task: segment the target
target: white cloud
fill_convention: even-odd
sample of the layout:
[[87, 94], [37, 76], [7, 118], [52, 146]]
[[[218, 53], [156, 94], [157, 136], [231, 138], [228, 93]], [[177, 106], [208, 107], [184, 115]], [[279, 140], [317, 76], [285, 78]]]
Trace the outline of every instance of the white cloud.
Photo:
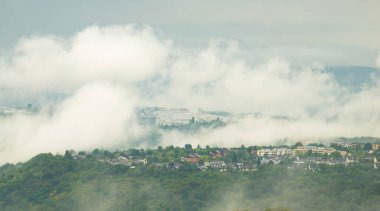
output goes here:
[[338, 103], [339, 99], [339, 94], [344, 91], [337, 84], [330, 74], [324, 73], [317, 67], [303, 67], [299, 68], [293, 67], [285, 60], [277, 58], [271, 60], [266, 63], [252, 67], [246, 63], [243, 59], [236, 57], [238, 49], [234, 43], [226, 42], [219, 42], [210, 46], [204, 50], [187, 53], [182, 51], [180, 55], [176, 55], [176, 59], [170, 67], [168, 75], [169, 84], [163, 94], [155, 97], [153, 101], [172, 106], [178, 105], [189, 106], [195, 108], [200, 107], [210, 110], [224, 110], [236, 112], [263, 112], [271, 114], [297, 116], [307, 116], [308, 111], [317, 109], [321, 110], [325, 108]]
[[273, 145], [284, 141], [288, 144], [297, 141], [316, 142], [323, 141], [327, 142], [337, 137], [359, 137], [365, 135], [379, 137], [380, 133], [375, 127], [380, 123], [378, 116], [376, 122], [366, 123], [360, 123], [359, 127], [357, 122], [347, 121], [343, 121], [331, 122], [313, 119], [305, 119], [294, 121], [277, 120], [269, 118], [262, 118], [246, 117], [229, 124], [225, 127], [212, 130], [204, 130], [197, 134], [190, 134], [182, 133], [177, 131], [165, 132], [162, 138], [164, 145], [178, 145], [182, 146], [185, 144], [190, 143], [195, 146], [199, 144], [203, 146], [207, 145], [216, 146], [235, 147], [243, 144], [247, 146], [256, 145]]
[[145, 27], [138, 29], [132, 25], [125, 26], [114, 26], [104, 27], [92, 26], [85, 29], [69, 39], [63, 39], [52, 36], [33, 37], [21, 40], [16, 47], [13, 55], [9, 58], [3, 58], [0, 64], [0, 83], [2, 87], [30, 89], [41, 91], [52, 90], [72, 90], [86, 83], [94, 81], [107, 79], [122, 82], [135, 82], [146, 78], [154, 74], [157, 69], [161, 69], [166, 61], [170, 41], [161, 41], [154, 34], [151, 28]]
[[102, 27], [92, 26], [67, 39], [51, 36], [42, 36], [23, 39], [16, 47], [14, 53], [0, 58], [0, 93], [12, 92], [27, 93], [37, 93], [54, 91], [65, 92], [69, 97], [54, 107], [53, 114], [43, 111], [35, 115], [20, 115], [0, 119], [0, 158], [3, 162], [24, 160], [40, 152], [61, 152], [66, 149], [91, 149], [97, 147], [111, 148], [128, 142], [132, 138], [139, 137], [144, 131], [134, 124], [134, 107], [142, 105], [199, 108], [237, 112], [262, 112], [269, 115], [286, 115], [298, 119], [290, 122], [276, 121], [265, 118], [244, 118], [223, 128], [211, 131], [207, 130], [195, 135], [186, 135], [174, 132], [164, 134], [163, 143], [177, 145], [187, 143], [216, 144], [228, 146], [246, 144], [270, 143], [282, 138], [309, 138], [345, 136], [380, 136], [376, 129], [380, 122], [380, 86], [375, 75], [373, 85], [369, 84], [357, 93], [352, 93], [339, 85], [331, 74], [322, 71], [323, 67], [316, 65], [297, 67], [280, 58], [274, 58], [260, 64], [250, 65], [242, 58], [238, 43], [234, 41], [212, 40], [209, 46], [203, 49], [184, 49], [173, 44], [169, 39], [161, 38], [150, 28], [128, 25]]
[[138, 135], [141, 130], [136, 124], [133, 111], [135, 100], [122, 89], [106, 83], [96, 83], [83, 86], [70, 97], [57, 107], [55, 111], [51, 114], [47, 111], [34, 115], [17, 115], [0, 120], [0, 158], [1, 162], [13, 162], [27, 159], [36, 154], [42, 152], [58, 152], [62, 153], [65, 149], [74, 149], [91, 150], [98, 147], [110, 148], [121, 144], [127, 139]]

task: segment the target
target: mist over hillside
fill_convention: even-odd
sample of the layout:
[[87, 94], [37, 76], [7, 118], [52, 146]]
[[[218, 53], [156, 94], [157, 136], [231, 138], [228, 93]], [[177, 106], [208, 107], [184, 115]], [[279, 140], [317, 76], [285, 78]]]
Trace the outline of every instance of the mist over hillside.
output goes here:
[[131, 1], [75, 0], [64, 1], [30, 0], [0, 0], [0, 210], [94, 210], [98, 211], [129, 210], [167, 210], [302, 211], [327, 210], [380, 211], [380, 24], [380, 0], [351, 1], [343, 0], [326, 1], [276, 0]]

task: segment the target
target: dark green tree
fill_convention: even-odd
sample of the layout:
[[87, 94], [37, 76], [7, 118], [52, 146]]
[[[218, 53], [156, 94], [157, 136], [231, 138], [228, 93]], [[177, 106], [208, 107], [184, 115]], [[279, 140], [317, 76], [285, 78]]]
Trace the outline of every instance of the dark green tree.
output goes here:
[[372, 148], [372, 144], [370, 143], [366, 143], [365, 145], [364, 143], [363, 149], [367, 151], [370, 151]]
[[291, 149], [295, 149], [299, 146], [303, 146], [304, 145], [300, 142], [296, 142], [295, 144], [291, 146]]
[[186, 151], [192, 151], [192, 145], [190, 144], [185, 144], [185, 146], [184, 146]]

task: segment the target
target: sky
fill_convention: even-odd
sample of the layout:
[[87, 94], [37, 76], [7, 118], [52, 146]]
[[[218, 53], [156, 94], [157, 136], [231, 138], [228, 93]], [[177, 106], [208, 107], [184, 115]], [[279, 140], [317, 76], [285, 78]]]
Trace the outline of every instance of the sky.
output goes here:
[[23, 0], [1, 0], [0, 5], [0, 48], [4, 51], [10, 50], [17, 43], [20, 38], [42, 34], [52, 34], [63, 37], [68, 37], [86, 27], [93, 24], [100, 25], [125, 24], [136, 23], [142, 25], [146, 24], [162, 32], [163, 35], [175, 40], [178, 45], [184, 45], [188, 47], [200, 47], [206, 45], [211, 38], [220, 38], [236, 40], [242, 44], [242, 50], [246, 51], [245, 55], [250, 62], [259, 62], [274, 56], [281, 56], [294, 63], [321, 62], [326, 65], [350, 66], [349, 65], [373, 67], [380, 47], [380, 15], [378, 11], [380, 2], [376, 0], [339, 0], [329, 1], [325, 0], [311, 1], [295, 0], [277, 1], [273, 0], [233, 1], [218, 0], [198, 1], [186, 1], [182, 0], [174, 1], [120, 1], [87, 0], [77, 1], [37, 0], [33, 1]]
[[[41, 152], [63, 153], [65, 149], [90, 150], [97, 148], [114, 149], [120, 147], [154, 147], [158, 144], [182, 146], [186, 143], [219, 146], [234, 146], [276, 143], [280, 140], [330, 140], [337, 137], [380, 136], [380, 132], [377, 128], [380, 123], [380, 64], [379, 27], [376, 1], [320, 1], [313, 3], [302, 1], [243, 1], [238, 4], [225, 1], [163, 2], [134, 1], [129, 2], [115, 1], [111, 4], [104, 1], [68, 1], [64, 3], [60, 1], [16, 1], [1, 1], [0, 22], [0, 105], [20, 104], [25, 106], [30, 103], [39, 105], [39, 111], [33, 114], [19, 114], [0, 118], [0, 163], [24, 161]], [[137, 122], [134, 109], [141, 106], [187, 107], [193, 110], [224, 111], [235, 113], [263, 113], [258, 117], [251, 115], [235, 119], [225, 127], [213, 130], [203, 130], [196, 134], [185, 134], [174, 131], [161, 133], [159, 142], [152, 145], [149, 139], [152, 129], [141, 126]], [[372, 67], [354, 91], [347, 83], [341, 83], [336, 75], [325, 69], [333, 65], [344, 66], [358, 65]], [[291, 117], [291, 121], [271, 119], [271, 114]], [[364, 69], [354, 67], [360, 77]]]

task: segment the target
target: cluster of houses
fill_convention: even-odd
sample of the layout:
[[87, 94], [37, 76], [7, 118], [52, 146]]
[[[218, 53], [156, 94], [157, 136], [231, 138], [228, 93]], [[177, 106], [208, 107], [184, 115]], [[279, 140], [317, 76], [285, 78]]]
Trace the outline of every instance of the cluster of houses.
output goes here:
[[[352, 164], [358, 162], [358, 159], [354, 157], [346, 151], [338, 150], [333, 148], [314, 146], [299, 146], [295, 149], [281, 148], [265, 149], [257, 150], [257, 156], [261, 157], [261, 164], [265, 164], [271, 162], [274, 164], [278, 164], [285, 158], [291, 158], [295, 161], [292, 162], [298, 166], [309, 165], [308, 170], [315, 170], [315, 168], [309, 166], [312, 164], [317, 165], [321, 164], [334, 165], [343, 165], [347, 166]], [[372, 150], [368, 151], [368, 152], [364, 158], [364, 162], [373, 163], [375, 169], [377, 169], [380, 163], [377, 159], [373, 154], [376, 150], [380, 150], [379, 149], [380, 144], [374, 143], [376, 144], [372, 144]], [[357, 144], [346, 144], [340, 145], [347, 148], [352, 147], [356, 147], [361, 144], [355, 143]], [[314, 153], [314, 156], [310, 156], [304, 157], [300, 156], [308, 152]], [[336, 153], [340, 155], [339, 157], [321, 156], [322, 155], [331, 155], [332, 153]]]
[[[201, 159], [201, 155], [200, 155], [196, 153], [189, 153], [191, 154], [187, 154], [186, 156], [181, 158], [181, 161], [184, 161], [195, 164], [196, 163], [198, 163]], [[226, 148], [222, 148], [211, 152], [209, 152], [207, 156], [214, 159], [217, 159], [224, 156], [224, 155], [230, 151], [230, 150]]]
[[264, 157], [270, 157], [289, 156], [293, 156], [299, 154], [304, 154], [310, 151], [310, 152], [314, 153], [331, 155], [332, 153], [337, 152], [343, 157], [347, 156], [347, 152], [346, 151], [342, 151], [336, 150], [333, 148], [322, 147], [314, 146], [298, 146], [298, 147], [292, 150], [293, 149], [285, 148], [271, 148], [273, 149], [266, 148], [258, 150], [257, 151], [257, 156]]
[[[131, 168], [135, 168], [138, 166], [145, 166], [150, 165], [158, 168], [179, 169], [183, 166], [186, 161], [180, 162], [173, 162], [175, 161], [167, 162], [156, 162], [148, 163], [146, 159], [136, 159], [132, 160], [127, 158], [123, 156], [119, 156], [118, 158], [114, 159], [102, 159], [98, 161], [112, 165], [119, 165], [128, 166]], [[208, 161], [201, 163], [193, 163], [199, 170], [204, 171], [212, 170], [221, 171], [227, 171], [227, 167], [235, 170], [248, 171], [255, 171], [258, 164], [246, 163], [242, 162], [230, 163], [226, 163], [221, 160], [215, 160], [213, 161]]]
[[[131, 168], [135, 168], [138, 166], [152, 166], [158, 168], [179, 169], [187, 163], [192, 165], [202, 171], [206, 171], [210, 170], [215, 171], [227, 171], [227, 169], [231, 169], [243, 171], [253, 171], [257, 170], [257, 164], [252, 162], [241, 162], [243, 161], [227, 163], [225, 161], [218, 159], [225, 156], [230, 150], [226, 148], [221, 148], [208, 153], [207, 157], [212, 158], [212, 161], [203, 161], [202, 158], [206, 155], [200, 155], [196, 153], [188, 153], [185, 157], [181, 157], [180, 161], [160, 162], [150, 162], [145, 158], [141, 158], [129, 156], [125, 154], [113, 159], [99, 159], [99, 163], [100, 162], [112, 165], [120, 165], [127, 166]], [[77, 155], [76, 158], [80, 158]]]
[[[324, 145], [311, 145], [292, 147], [258, 147], [224, 148], [186, 149], [182, 148], [182, 153], [186, 153], [186, 156], [167, 159], [158, 159], [144, 153], [136, 156], [130, 156], [127, 151], [123, 152], [118, 152], [112, 155], [112, 153], [104, 156], [104, 152], [98, 159], [100, 162], [112, 165], [123, 165], [132, 168], [139, 166], [151, 166], [159, 168], [179, 169], [191, 166], [191, 168], [195, 167], [202, 171], [212, 170], [219, 171], [226, 171], [229, 169], [244, 171], [255, 171], [258, 165], [287, 163], [294, 167], [305, 167], [305, 169], [314, 170], [321, 164], [334, 165], [343, 165], [347, 166], [359, 162], [372, 163], [374, 168], [378, 168], [380, 164], [375, 155], [380, 148], [380, 143], [371, 144], [371, 150], [367, 146], [365, 151], [363, 146], [352, 145], [351, 147], [355, 147], [355, 150], [361, 147], [365, 155], [359, 158], [345, 151], [323, 146]], [[87, 155], [83, 152], [75, 153], [74, 151], [70, 152], [75, 159], [85, 159]], [[344, 148], [350, 152], [355, 153], [348, 148]], [[246, 156], [236, 156], [242, 153]], [[101, 155], [98, 152], [94, 155]]]
[[224, 163], [226, 162], [219, 160], [215, 160], [217, 161], [204, 162], [204, 164], [199, 167], [202, 171], [210, 170], [227, 171], [227, 168], [234, 169], [232, 170], [249, 171], [256, 171], [257, 169], [257, 164], [248, 162], [244, 162], [228, 163]]
[[315, 157], [299, 158], [298, 156], [294, 162], [294, 163], [298, 165], [307, 164], [318, 164], [337, 165], [343, 165], [347, 166], [354, 163], [355, 162], [357, 162], [358, 161], [350, 157], [340, 158], [329, 158]]
[[[297, 158], [294, 162], [298, 165], [303, 164], [311, 164], [309, 163], [322, 164], [333, 165], [340, 164], [347, 165], [352, 163], [355, 161], [350, 157], [349, 157], [347, 152], [343, 151], [337, 150], [333, 148], [314, 146], [299, 146], [295, 149], [283, 148], [271, 148], [273, 149], [266, 148], [257, 150], [257, 156], [261, 157], [261, 164], [266, 164], [270, 162], [274, 164], [278, 164], [285, 158]], [[341, 157], [337, 158], [313, 156], [315, 157], [298, 158], [299, 156], [304, 154], [308, 152], [314, 153], [322, 155], [330, 155], [335, 152], [339, 153]]]
[[[186, 157], [181, 157], [181, 162], [185, 162], [196, 165], [199, 169], [203, 171], [210, 170], [227, 171], [227, 168], [244, 171], [252, 171], [256, 170], [257, 165], [256, 163], [248, 162], [243, 162], [225, 163], [225, 161], [218, 159], [224, 157], [226, 154], [230, 152], [230, 149], [226, 148], [221, 148], [219, 149], [218, 149], [208, 153], [207, 156], [208, 157], [215, 160], [211, 161], [207, 161], [201, 162], [203, 156], [200, 155], [196, 153], [190, 153], [185, 156]], [[175, 167], [177, 167], [181, 166], [181, 164], [176, 163]], [[170, 168], [170, 165], [166, 166]]]
[[[227, 171], [227, 169], [230, 169], [244, 171], [256, 171], [257, 169], [257, 164], [253, 163], [241, 162], [231, 163], [227, 163], [224, 161], [220, 160], [217, 160], [213, 161], [208, 161], [201, 163], [194, 163], [193, 165], [198, 169], [202, 171], [221, 171], [219, 172]], [[173, 162], [159, 163], [151, 163], [152, 166], [159, 168], [175, 169], [179, 169], [184, 166], [184, 162], [175, 162], [171, 161]]]

